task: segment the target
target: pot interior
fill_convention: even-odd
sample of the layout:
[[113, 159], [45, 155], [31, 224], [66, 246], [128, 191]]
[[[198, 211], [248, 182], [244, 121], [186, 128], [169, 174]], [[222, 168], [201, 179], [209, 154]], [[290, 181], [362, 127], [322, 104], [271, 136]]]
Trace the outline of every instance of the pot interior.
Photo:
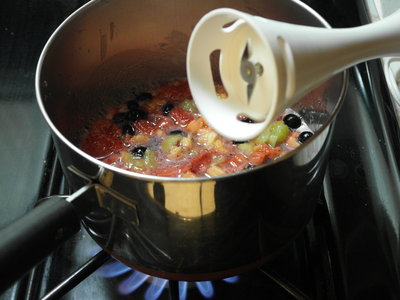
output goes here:
[[[38, 67], [37, 81], [39, 101], [50, 125], [60, 134], [74, 145], [78, 145], [81, 137], [93, 120], [99, 117], [108, 107], [131, 100], [133, 94], [173, 80], [186, 77], [186, 49], [192, 29], [201, 17], [210, 10], [222, 7], [228, 7], [264, 17], [299, 24], [315, 26], [326, 26], [323, 20], [305, 6], [296, 1], [241, 1], [217, 1], [210, 0], [189, 2], [184, 0], [168, 1], [132, 1], [114, 0], [91, 2], [75, 13], [62, 24], [47, 44]], [[313, 131], [317, 131], [331, 120], [338, 108], [344, 84], [344, 74], [339, 74], [329, 80], [301, 100], [293, 107], [305, 120]]]

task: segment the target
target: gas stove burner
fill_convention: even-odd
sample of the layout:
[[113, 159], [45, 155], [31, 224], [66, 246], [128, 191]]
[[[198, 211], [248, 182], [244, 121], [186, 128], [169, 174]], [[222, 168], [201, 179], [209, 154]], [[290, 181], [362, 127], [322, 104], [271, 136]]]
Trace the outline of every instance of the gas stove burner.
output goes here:
[[[148, 287], [143, 298], [146, 300], [156, 300], [160, 297], [164, 290], [169, 288], [168, 280], [166, 279], [155, 277], [148, 275], [133, 269], [117, 261], [105, 265], [98, 270], [99, 276], [106, 278], [113, 278], [124, 275], [128, 275], [118, 284], [118, 292], [123, 295], [128, 295], [134, 292], [139, 288], [147, 283]], [[191, 282], [183, 281], [179, 281], [179, 300], [186, 300], [188, 289], [192, 288], [196, 288], [205, 299], [211, 299], [214, 295], [214, 287], [212, 281]], [[222, 279], [222, 281], [231, 284], [237, 283], [239, 280], [239, 276], [234, 276], [232, 277]]]

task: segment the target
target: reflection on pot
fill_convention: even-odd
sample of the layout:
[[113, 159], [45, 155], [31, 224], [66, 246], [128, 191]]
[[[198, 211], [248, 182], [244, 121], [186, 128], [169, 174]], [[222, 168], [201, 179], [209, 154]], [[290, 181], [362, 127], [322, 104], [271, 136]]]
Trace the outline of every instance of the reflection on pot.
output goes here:
[[[201, 182], [185, 182], [187, 183], [172, 182], [164, 183], [161, 185], [157, 183], [148, 183], [148, 191], [151, 198], [155, 200], [155, 192], [159, 201], [163, 202], [166, 210], [185, 219], [200, 217], [214, 212], [216, 208], [215, 199], [215, 181], [203, 181]], [[184, 184], [186, 188], [182, 189], [182, 184]]]

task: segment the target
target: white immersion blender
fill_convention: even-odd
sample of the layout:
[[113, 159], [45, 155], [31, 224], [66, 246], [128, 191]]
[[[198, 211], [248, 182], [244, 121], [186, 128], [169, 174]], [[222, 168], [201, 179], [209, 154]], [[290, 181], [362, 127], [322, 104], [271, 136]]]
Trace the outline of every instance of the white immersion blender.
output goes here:
[[[203, 16], [194, 29], [190, 38], [187, 57], [187, 72], [190, 89], [197, 107], [211, 127], [227, 138], [238, 141], [248, 140], [255, 137], [289, 107], [314, 88], [335, 74], [360, 62], [379, 57], [400, 54], [400, 10], [380, 21], [359, 27], [335, 29], [296, 25], [255, 16], [232, 9], [223, 8], [212, 11]], [[223, 98], [219, 97], [216, 90], [214, 73], [210, 58], [217, 50], [219, 54], [217, 70], [218, 76], [228, 95]], [[256, 122], [249, 123], [238, 120], [244, 115]]]

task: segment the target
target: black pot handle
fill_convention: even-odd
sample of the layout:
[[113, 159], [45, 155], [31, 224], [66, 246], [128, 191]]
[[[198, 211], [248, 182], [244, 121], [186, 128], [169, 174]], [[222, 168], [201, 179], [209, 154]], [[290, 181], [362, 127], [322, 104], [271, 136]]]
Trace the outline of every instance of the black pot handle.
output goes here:
[[86, 192], [90, 187], [86, 186], [69, 197], [51, 196], [21, 218], [12, 223], [0, 231], [0, 269], [3, 273], [0, 283], [0, 291], [3, 291], [52, 252], [58, 246], [80, 230], [80, 215], [76, 206], [71, 199], [75, 200]]

